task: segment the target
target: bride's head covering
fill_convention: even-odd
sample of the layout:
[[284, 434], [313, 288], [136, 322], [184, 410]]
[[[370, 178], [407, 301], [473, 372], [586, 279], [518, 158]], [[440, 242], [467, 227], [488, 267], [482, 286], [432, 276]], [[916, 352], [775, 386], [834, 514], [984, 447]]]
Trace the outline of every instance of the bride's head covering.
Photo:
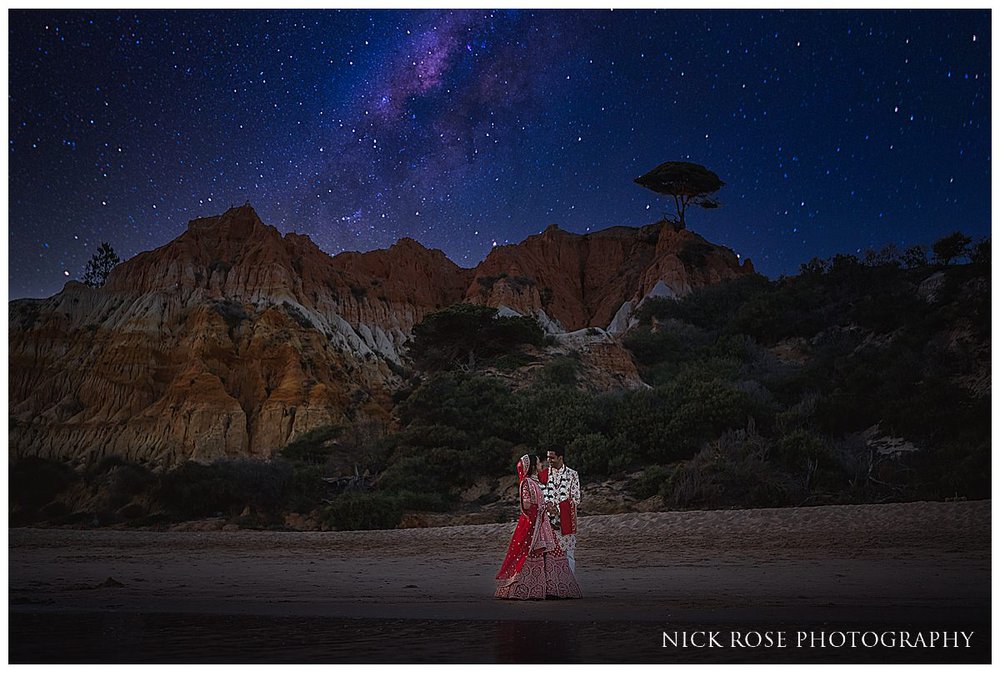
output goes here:
[[519, 460], [517, 465], [517, 469], [519, 480], [519, 482], [524, 480], [524, 478], [528, 476], [530, 468], [530, 458], [528, 454], [524, 454]]

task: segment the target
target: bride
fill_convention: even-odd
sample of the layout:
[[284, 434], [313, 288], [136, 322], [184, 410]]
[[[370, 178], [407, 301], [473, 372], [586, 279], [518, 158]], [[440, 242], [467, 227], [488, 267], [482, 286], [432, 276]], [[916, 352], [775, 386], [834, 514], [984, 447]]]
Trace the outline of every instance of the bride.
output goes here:
[[523, 455], [519, 461], [517, 467], [520, 484], [520, 516], [510, 542], [506, 556], [496, 577], [497, 585], [495, 597], [506, 599], [543, 599], [547, 597], [570, 598], [582, 598], [581, 590], [569, 566], [567, 558], [555, 538], [547, 512], [552, 505], [545, 502], [538, 478], [538, 456]]

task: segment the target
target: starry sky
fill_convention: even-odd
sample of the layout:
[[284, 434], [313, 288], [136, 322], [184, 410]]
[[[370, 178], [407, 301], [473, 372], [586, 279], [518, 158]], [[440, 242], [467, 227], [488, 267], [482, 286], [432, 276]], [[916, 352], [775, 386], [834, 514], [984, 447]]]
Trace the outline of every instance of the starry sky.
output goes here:
[[726, 10], [466, 10], [9, 11], [9, 297], [46, 297], [83, 275], [85, 263], [106, 240], [123, 260], [173, 240], [195, 219], [250, 201], [266, 224], [309, 235], [327, 253], [387, 247], [405, 235], [445, 252], [459, 266], [474, 267], [497, 244], [516, 243], [554, 223], [575, 233], [652, 223], [673, 209], [668, 201], [632, 181], [663, 161], [693, 161], [714, 170], [726, 184], [717, 194], [720, 210], [691, 209], [687, 227], [752, 259], [757, 270], [773, 278], [794, 274], [809, 259], [885, 246], [927, 245], [958, 228], [976, 240], [990, 234], [990, 11]]

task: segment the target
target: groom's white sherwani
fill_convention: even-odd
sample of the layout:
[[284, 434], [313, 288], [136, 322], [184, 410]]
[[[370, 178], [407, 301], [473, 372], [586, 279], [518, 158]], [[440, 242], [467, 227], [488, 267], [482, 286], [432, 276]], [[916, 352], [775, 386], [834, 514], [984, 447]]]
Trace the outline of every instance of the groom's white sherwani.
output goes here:
[[[551, 502], [558, 508], [560, 502], [569, 500], [573, 503], [574, 519], [581, 500], [581, 492], [578, 472], [564, 465], [561, 469], [548, 468], [547, 481], [544, 486], [544, 494], [546, 501]], [[562, 535], [560, 516], [558, 510], [553, 514], [549, 515], [556, 538], [562, 548], [566, 553], [571, 570], [575, 573], [575, 558], [576, 534]]]

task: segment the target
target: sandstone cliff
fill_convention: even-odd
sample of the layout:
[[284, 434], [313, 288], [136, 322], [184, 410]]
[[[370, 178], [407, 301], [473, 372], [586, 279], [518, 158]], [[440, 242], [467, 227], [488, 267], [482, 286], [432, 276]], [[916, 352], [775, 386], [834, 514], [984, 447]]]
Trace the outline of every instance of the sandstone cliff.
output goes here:
[[537, 316], [553, 333], [593, 326], [617, 333], [625, 331], [630, 325], [633, 314], [643, 300], [651, 296], [680, 297], [695, 288], [754, 272], [749, 260], [741, 265], [735, 253], [728, 249], [711, 244], [691, 230], [676, 231], [668, 224], [658, 223], [639, 228], [615, 227], [583, 235], [567, 232], [554, 225], [518, 244], [496, 247], [476, 269], [474, 281], [465, 294], [467, 301], [495, 306], [505, 305], [522, 314]]
[[328, 256], [307, 237], [266, 226], [248, 204], [214, 217], [195, 219], [178, 239], [119, 264], [99, 290], [71, 281], [53, 298], [10, 301], [10, 454], [90, 461], [111, 454], [164, 467], [188, 459], [207, 461], [222, 457], [267, 457], [300, 435], [320, 425], [370, 419], [390, 425], [394, 391], [411, 328], [428, 313], [464, 299], [536, 316], [561, 339], [557, 351], [578, 340], [585, 360], [608, 375], [594, 378], [591, 385], [631, 387], [642, 384], [626, 351], [603, 329], [581, 338], [585, 326], [622, 331], [642, 298], [655, 295], [682, 295], [696, 287], [753, 271], [748, 262], [740, 266], [733, 252], [710, 244], [693, 232], [652, 225], [638, 229], [619, 227], [582, 236], [552, 228], [517, 245], [497, 248], [475, 270], [458, 267], [443, 254], [406, 237], [386, 250]]
[[468, 274], [439, 253], [404, 241], [385, 251], [331, 258], [304, 236], [281, 233], [261, 221], [248, 205], [218, 216], [191, 221], [187, 231], [169, 244], [138, 255], [116, 267], [100, 290], [70, 281], [61, 293], [44, 300], [19, 300], [10, 303], [11, 455], [71, 456], [86, 461], [113, 454], [166, 466], [187, 459], [207, 461], [221, 457], [268, 456], [297, 436], [317, 426], [365, 416], [388, 421], [395, 376], [390, 365], [412, 328], [425, 314], [460, 298]]

